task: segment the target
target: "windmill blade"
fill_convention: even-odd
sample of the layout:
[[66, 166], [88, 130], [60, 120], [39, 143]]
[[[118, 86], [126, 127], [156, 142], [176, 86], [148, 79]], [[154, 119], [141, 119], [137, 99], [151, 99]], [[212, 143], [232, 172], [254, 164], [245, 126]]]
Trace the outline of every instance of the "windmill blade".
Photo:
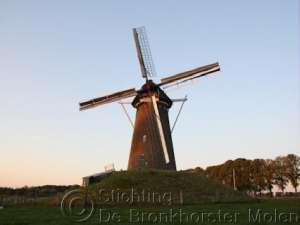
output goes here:
[[141, 69], [142, 75], [144, 78], [148, 79], [148, 77], [155, 77], [156, 73], [149, 44], [146, 32], [144, 25], [143, 27], [134, 28], [133, 31], [134, 38], [137, 50], [140, 65]]
[[158, 109], [157, 105], [157, 101], [155, 95], [154, 95], [150, 98], [152, 98], [152, 101], [154, 109], [156, 119], [158, 127], [160, 137], [162, 145], [164, 155], [166, 164], [168, 164], [170, 161], [167, 148], [165, 139], [163, 131], [162, 126]]
[[[161, 84], [160, 82], [159, 86], [165, 86], [164, 88], [170, 87], [165, 85], [176, 83], [174, 82], [178, 83], [177, 84], [185, 82], [191, 80], [199, 78], [207, 75], [213, 73], [220, 71], [220, 68], [218, 63], [214, 63], [209, 65], [197, 68], [192, 70], [177, 74], [173, 76], [162, 79], [161, 80]], [[169, 85], [172, 86], [174, 85]]]
[[135, 42], [138, 55], [138, 57], [141, 69], [142, 75], [142, 77], [147, 78], [147, 73], [143, 59], [141, 50], [139, 41], [138, 36], [136, 29], [135, 27], [133, 30], [133, 33]]
[[133, 89], [124, 90], [124, 91], [117, 92], [104, 96], [95, 98], [80, 102], [79, 104], [80, 106], [80, 111], [81, 111], [99, 106], [105, 104], [121, 100], [122, 99], [135, 96], [136, 95], [136, 91], [135, 88], [131, 88]]

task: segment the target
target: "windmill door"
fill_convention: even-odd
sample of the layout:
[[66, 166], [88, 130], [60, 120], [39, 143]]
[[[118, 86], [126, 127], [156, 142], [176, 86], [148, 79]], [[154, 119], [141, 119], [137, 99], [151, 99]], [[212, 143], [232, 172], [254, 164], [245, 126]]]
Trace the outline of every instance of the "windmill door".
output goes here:
[[142, 169], [146, 169], [147, 167], [146, 157], [143, 153], [140, 157], [139, 162], [139, 168]]

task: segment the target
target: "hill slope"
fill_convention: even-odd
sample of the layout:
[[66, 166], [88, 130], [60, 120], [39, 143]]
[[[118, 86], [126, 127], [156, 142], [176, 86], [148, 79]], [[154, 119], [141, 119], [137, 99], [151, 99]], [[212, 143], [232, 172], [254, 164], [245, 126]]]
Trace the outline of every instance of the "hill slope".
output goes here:
[[99, 192], [102, 188], [108, 191], [103, 191], [101, 195], [111, 197], [111, 191], [114, 190], [115, 198], [117, 193], [127, 193], [129, 196], [133, 188], [135, 193], [141, 194], [143, 190], [147, 193], [159, 193], [162, 195], [165, 193], [171, 193], [172, 197], [172, 204], [180, 204], [180, 190], [182, 190], [184, 204], [193, 204], [219, 202], [249, 202], [254, 201], [254, 199], [238, 191], [231, 190], [232, 188], [225, 186], [218, 182], [196, 173], [187, 172], [171, 171], [145, 170], [140, 171], [126, 171], [114, 172], [107, 178], [100, 183], [95, 184], [88, 186], [88, 191], [94, 198], [99, 199]]

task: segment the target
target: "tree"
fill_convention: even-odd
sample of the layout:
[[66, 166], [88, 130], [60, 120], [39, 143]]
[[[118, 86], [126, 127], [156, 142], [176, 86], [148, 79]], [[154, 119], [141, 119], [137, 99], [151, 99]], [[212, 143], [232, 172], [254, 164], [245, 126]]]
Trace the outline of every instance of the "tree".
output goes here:
[[266, 164], [265, 160], [261, 159], [256, 159], [251, 162], [250, 176], [251, 186], [255, 195], [256, 195], [256, 192], [259, 192], [261, 196], [261, 192], [267, 188], [266, 175], [265, 177]]
[[287, 172], [287, 167], [285, 157], [279, 156], [280, 157], [275, 157], [277, 158], [273, 161], [274, 165], [274, 185], [275, 183], [284, 194], [284, 190], [287, 185], [288, 181]]
[[240, 191], [242, 191], [246, 193], [250, 191], [251, 190], [250, 183], [250, 170], [251, 160], [249, 160], [242, 158], [237, 158], [233, 163], [233, 168], [235, 171], [236, 189]]
[[200, 174], [204, 174], [204, 169], [200, 167], [197, 167], [193, 170], [197, 173]]
[[222, 183], [226, 185], [228, 185], [232, 187], [233, 189], [233, 170], [232, 166], [233, 162], [232, 160], [229, 160], [220, 166], [220, 168], [219, 172], [217, 176], [217, 180], [218, 180]]
[[207, 167], [207, 168], [205, 172], [206, 176], [215, 180], [217, 180], [220, 169], [221, 166], [219, 165], [217, 166], [213, 166]]
[[286, 175], [288, 179], [291, 183], [295, 190], [296, 195], [297, 193], [297, 187], [299, 186], [300, 172], [300, 157], [293, 154], [290, 154], [285, 157], [286, 171]]
[[272, 190], [273, 188], [275, 172], [274, 168], [274, 164], [273, 160], [269, 159], [266, 159], [265, 162], [265, 167], [266, 165], [265, 171], [265, 175], [267, 187], [268, 191], [269, 189], [270, 196], [273, 196]]

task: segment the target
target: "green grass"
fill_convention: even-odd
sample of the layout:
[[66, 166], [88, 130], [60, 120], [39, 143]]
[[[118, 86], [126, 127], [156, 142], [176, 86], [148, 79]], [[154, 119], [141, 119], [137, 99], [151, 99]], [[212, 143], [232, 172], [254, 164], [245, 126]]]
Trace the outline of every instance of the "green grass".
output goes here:
[[[171, 223], [170, 218], [170, 213], [179, 213], [182, 209], [182, 212], [188, 214], [190, 224], [191, 222], [191, 215], [194, 213], [193, 219], [197, 219], [198, 214], [200, 216], [198, 224], [250, 224], [249, 219], [249, 209], [256, 213], [259, 208], [263, 214], [270, 213], [267, 219], [277, 211], [277, 214], [284, 213], [297, 213], [300, 218], [300, 199], [281, 199], [257, 200], [232, 189], [212, 180], [195, 173], [170, 171], [162, 171], [148, 170], [146, 171], [132, 171], [116, 172], [100, 183], [91, 185], [86, 189], [94, 201], [94, 213], [85, 224], [100, 224], [100, 209], [108, 211], [102, 211], [102, 224], [116, 224], [112, 219], [108, 222], [104, 223], [103, 221], [107, 219], [107, 212], [121, 217], [119, 224], [180, 224], [188, 222], [184, 216], [180, 222], [180, 216], [176, 215]], [[37, 206], [31, 203], [23, 204], [9, 205], [0, 211], [0, 224], [75, 224], [71, 222], [62, 214], [60, 207], [56, 205], [56, 197], [50, 197], [48, 198], [38, 198]], [[129, 193], [133, 189], [135, 193], [141, 194], [144, 189], [148, 193], [157, 193], [162, 196], [165, 193], [171, 193], [169, 201], [158, 200], [151, 202], [143, 201], [130, 203], [111, 199], [112, 195], [107, 193], [102, 195], [99, 192], [102, 188], [110, 192], [113, 190], [118, 193]], [[292, 223], [279, 221], [277, 215], [277, 222], [275, 222], [275, 218], [269, 223], [262, 220], [259, 224], [297, 224], [294, 216]], [[78, 213], [84, 206], [79, 202], [73, 210]], [[180, 189], [183, 193], [183, 200], [184, 204], [180, 206]], [[111, 197], [108, 202], [102, 202], [99, 198]], [[140, 215], [130, 218], [130, 210]], [[233, 220], [236, 214], [238, 219], [229, 223], [230, 218], [228, 216], [233, 216]], [[68, 199], [67, 203], [74, 197], [79, 197], [76, 193]], [[70, 215], [67, 204], [65, 208], [65, 212]], [[218, 216], [220, 210], [221, 220], [219, 223]], [[81, 198], [85, 198], [84, 192], [81, 192]], [[212, 213], [209, 221], [207, 213]], [[224, 218], [224, 213], [228, 213], [226, 220]], [[167, 214], [162, 216], [162, 220], [159, 219], [160, 214]], [[91, 205], [89, 203], [86, 210], [90, 209]], [[158, 216], [158, 221], [154, 222], [156, 216]], [[142, 213], [145, 217], [142, 223]], [[131, 223], [138, 219], [140, 220], [135, 223]], [[84, 218], [89, 214], [83, 214]], [[77, 219], [83, 218], [78, 215]], [[147, 217], [152, 213], [150, 219]], [[217, 220], [213, 221], [215, 215]], [[202, 223], [202, 214], [204, 217]], [[166, 205], [163, 203], [171, 203]]]
[[[186, 213], [190, 214], [195, 213], [201, 215], [201, 213], [213, 213], [217, 214], [221, 209], [221, 215], [228, 213], [234, 215], [234, 213], [240, 213], [237, 222], [227, 223], [228, 224], [249, 224], [248, 212], [249, 208], [255, 212], [259, 209], [264, 213], [269, 213], [274, 214], [274, 210], [277, 209], [278, 213], [297, 213], [300, 218], [300, 200], [294, 199], [290, 199], [288, 200], [262, 200], [261, 202], [243, 203], [215, 203], [181, 206], [175, 206], [155, 208], [142, 208], [144, 209], [137, 208], [140, 214], [143, 213], [169, 213], [172, 208], [175, 214], [181, 209]], [[74, 224], [68, 221], [62, 214], [59, 207], [53, 207], [38, 205], [36, 206], [16, 206], [10, 207], [0, 210], [0, 224]], [[122, 217], [120, 224], [141, 224], [141, 216], [139, 216], [140, 222], [138, 223], [130, 223], [129, 212], [130, 208], [118, 209], [112, 208], [108, 210], [112, 213], [119, 213]], [[100, 224], [100, 208], [98, 207], [91, 219], [84, 224]], [[270, 223], [261, 221], [259, 224], [300, 224], [294, 221], [293, 223], [274, 221]], [[187, 221], [180, 222], [179, 218], [175, 218], [172, 223], [168, 219], [168, 223], [155, 223], [158, 224], [181, 224]], [[206, 217], [203, 223], [200, 221], [198, 224], [226, 224], [223, 219], [222, 222], [208, 222]], [[156, 224], [154, 223], [148, 222], [146, 217], [144, 224]], [[111, 221], [104, 224], [117, 224]], [[103, 213], [103, 218], [106, 219]]]
[[[225, 203], [226, 202], [236, 202], [234, 203], [243, 202], [250, 202], [256, 200], [238, 191], [235, 191], [231, 188], [223, 185], [218, 182], [196, 173], [177, 171], [167, 171], [146, 170], [142, 171], [126, 171], [116, 172], [112, 174], [106, 179], [100, 183], [89, 185], [88, 192], [92, 194], [96, 200], [99, 198], [99, 191], [103, 189], [119, 191], [121, 193], [129, 193], [133, 188], [135, 192], [141, 193], [144, 189], [146, 192], [165, 194], [163, 193], [172, 193], [172, 204], [179, 204], [180, 200], [180, 190], [182, 190], [184, 202], [186, 204], [193, 204], [217, 202]], [[219, 200], [216, 198], [219, 192]]]

